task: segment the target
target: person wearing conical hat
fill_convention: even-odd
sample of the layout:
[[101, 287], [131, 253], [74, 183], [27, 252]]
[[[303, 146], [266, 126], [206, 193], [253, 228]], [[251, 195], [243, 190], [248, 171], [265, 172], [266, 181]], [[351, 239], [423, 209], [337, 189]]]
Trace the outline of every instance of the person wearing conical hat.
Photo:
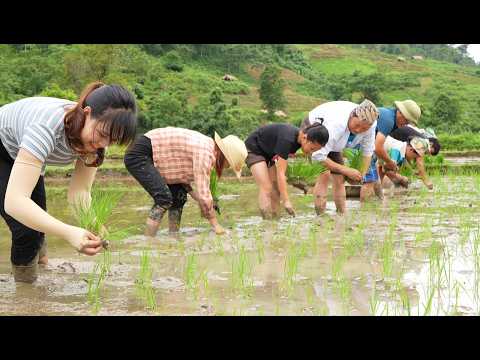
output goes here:
[[384, 148], [386, 138], [395, 130], [410, 124], [411, 125], [417, 126], [421, 115], [421, 109], [415, 101], [409, 99], [402, 101], [394, 101], [394, 108], [378, 107], [379, 115], [377, 122], [375, 140], [375, 151], [371, 161], [370, 166], [363, 179], [361, 195], [361, 201], [366, 200], [370, 195], [374, 191], [379, 198], [383, 198], [383, 193], [381, 189], [377, 168], [377, 159], [382, 160], [386, 169], [393, 171], [398, 171], [398, 166], [396, 162], [390, 158]]
[[429, 143], [429, 151], [423, 156], [419, 157], [414, 160], [417, 171], [416, 175], [421, 179], [426, 187], [431, 190], [433, 189], [433, 184], [426, 173], [424, 157], [427, 156], [436, 156], [440, 151], [441, 145], [433, 129], [429, 128], [425, 129], [420, 129], [414, 126], [409, 124], [393, 131], [390, 136], [397, 140], [402, 141], [408, 141], [409, 138], [415, 136], [421, 137], [427, 139]]
[[[429, 141], [423, 137], [419, 136], [411, 136], [405, 141], [399, 141], [390, 136], [388, 136], [385, 142], [384, 147], [390, 158], [394, 160], [397, 166], [399, 167], [406, 161], [410, 162], [423, 157], [431, 151]], [[407, 188], [409, 184], [408, 178], [399, 174], [398, 172], [387, 169], [383, 160], [379, 160], [379, 172], [380, 182], [382, 181], [385, 175], [386, 175], [395, 183], [399, 184], [404, 187]]]
[[[236, 136], [229, 135], [222, 139], [216, 132], [213, 139], [196, 131], [182, 128], [170, 127], [154, 129], [139, 137], [133, 145], [125, 155], [124, 162], [128, 171], [153, 198], [154, 204], [147, 219], [145, 234], [149, 236], [156, 236], [162, 217], [168, 211], [170, 233], [176, 233], [180, 226], [182, 211], [187, 199], [187, 192], [198, 202], [202, 214], [210, 223], [216, 234], [224, 234], [224, 230], [217, 220], [215, 215], [213, 198], [210, 189], [210, 176], [213, 168], [216, 172], [219, 179], [224, 169], [230, 167], [239, 179], [247, 156], [247, 152], [244, 142]], [[190, 186], [195, 184], [195, 192]]]

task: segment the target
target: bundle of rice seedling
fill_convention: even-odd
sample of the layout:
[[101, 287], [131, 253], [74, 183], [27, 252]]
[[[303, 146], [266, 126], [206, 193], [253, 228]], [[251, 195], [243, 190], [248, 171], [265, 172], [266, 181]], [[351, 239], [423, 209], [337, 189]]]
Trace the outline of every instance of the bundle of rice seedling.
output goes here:
[[355, 169], [359, 171], [361, 170], [363, 158], [362, 151], [358, 149], [346, 148], [343, 151], [343, 155], [347, 160], [345, 165], [351, 168]]
[[218, 177], [215, 169], [212, 169], [210, 177], [210, 190], [212, 195], [214, 206], [215, 211], [219, 214], [220, 214], [219, 200], [218, 183]]
[[325, 166], [319, 162], [311, 162], [307, 160], [298, 160], [289, 162], [286, 173], [288, 183], [293, 186], [303, 190], [305, 194], [308, 192], [308, 188], [314, 185], [318, 176], [328, 170]]
[[[96, 235], [104, 236], [103, 232], [106, 230], [105, 225], [113, 210], [120, 200], [123, 195], [123, 192], [109, 192], [97, 190], [95, 189], [92, 193], [92, 199], [89, 209], [81, 205], [74, 206], [74, 212], [80, 227], [86, 229]], [[108, 241], [104, 240], [103, 244], [104, 248], [108, 247]]]

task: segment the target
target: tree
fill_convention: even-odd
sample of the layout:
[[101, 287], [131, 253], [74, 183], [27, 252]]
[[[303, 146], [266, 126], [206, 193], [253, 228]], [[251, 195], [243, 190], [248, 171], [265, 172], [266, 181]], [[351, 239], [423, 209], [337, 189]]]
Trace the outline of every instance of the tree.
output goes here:
[[371, 101], [376, 104], [381, 104], [381, 91], [385, 90], [386, 86], [386, 78], [382, 73], [378, 72], [366, 75], [362, 75], [358, 72], [353, 74], [352, 87], [354, 91], [358, 91], [362, 93], [363, 97]]
[[436, 128], [441, 131], [449, 132], [454, 128], [461, 129], [461, 116], [462, 110], [460, 104], [457, 99], [451, 97], [445, 94], [440, 94], [436, 99], [433, 106], [432, 113], [432, 117], [431, 121], [436, 124]]
[[284, 80], [280, 78], [281, 72], [280, 68], [272, 65], [268, 65], [265, 69], [261, 75], [260, 80], [260, 88], [259, 92], [261, 101], [268, 112], [269, 119], [273, 120], [275, 111], [284, 108], [286, 104], [286, 100], [283, 93], [285, 85]]

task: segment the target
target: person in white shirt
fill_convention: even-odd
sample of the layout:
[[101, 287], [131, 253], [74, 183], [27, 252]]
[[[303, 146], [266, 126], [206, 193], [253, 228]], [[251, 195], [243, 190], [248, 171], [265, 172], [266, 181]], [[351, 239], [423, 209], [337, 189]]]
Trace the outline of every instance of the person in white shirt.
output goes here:
[[[344, 183], [345, 177], [354, 182], [361, 183], [363, 177], [368, 169], [374, 149], [376, 121], [379, 113], [375, 105], [370, 101], [366, 99], [360, 105], [347, 101], [336, 101], [324, 103], [312, 110], [302, 124], [303, 127], [318, 122], [322, 123], [329, 131], [329, 140], [323, 148], [312, 154], [312, 159], [323, 163], [330, 170], [321, 174], [318, 178], [314, 188], [315, 208], [318, 215], [322, 214], [326, 207], [328, 184], [331, 174], [333, 181], [333, 195], [337, 210], [341, 214], [345, 213], [346, 192]], [[345, 147], [352, 147], [358, 144], [363, 154], [362, 168], [360, 171], [348, 167], [343, 164], [342, 152]]]

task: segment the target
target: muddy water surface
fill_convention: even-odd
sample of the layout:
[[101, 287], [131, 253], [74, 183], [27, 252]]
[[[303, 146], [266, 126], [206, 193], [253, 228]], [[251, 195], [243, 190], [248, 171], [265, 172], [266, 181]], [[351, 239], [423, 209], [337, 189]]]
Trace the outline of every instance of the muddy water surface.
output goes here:
[[[48, 237], [49, 264], [40, 269], [39, 280], [33, 285], [15, 284], [10, 274], [9, 250], [10, 242], [9, 233], [3, 221], [0, 227], [0, 314], [53, 315], [76, 314], [125, 315], [377, 315], [412, 315], [479, 314], [480, 240], [476, 223], [480, 212], [479, 179], [474, 177], [443, 177], [434, 178], [435, 190], [429, 191], [416, 181], [409, 190], [388, 189], [384, 201], [375, 200], [363, 207], [354, 199], [346, 201], [350, 213], [344, 217], [336, 216], [333, 202], [328, 202], [327, 214], [321, 217], [314, 216], [313, 197], [290, 187], [291, 198], [298, 213], [296, 218], [283, 217], [278, 221], [264, 221], [258, 216], [255, 186], [249, 178], [242, 182], [228, 181], [220, 185], [222, 214], [218, 220], [229, 230], [226, 236], [215, 236], [210, 231], [205, 220], [200, 218], [198, 208], [190, 198], [185, 209], [181, 233], [176, 237], [169, 236], [164, 225], [155, 239], [148, 239], [143, 236], [143, 223], [152, 204], [147, 194], [132, 181], [99, 181], [98, 185], [115, 192], [122, 191], [124, 195], [109, 224], [112, 230], [127, 229], [129, 234], [121, 240], [112, 241], [109, 271], [100, 288], [96, 305], [89, 301], [89, 282], [96, 265], [104, 262], [104, 255], [93, 257], [76, 254], [64, 240]], [[66, 183], [57, 180], [47, 183], [48, 207], [51, 214], [70, 223], [74, 223], [65, 198]], [[151, 277], [145, 277], [145, 266], [140, 265], [148, 257]]]

